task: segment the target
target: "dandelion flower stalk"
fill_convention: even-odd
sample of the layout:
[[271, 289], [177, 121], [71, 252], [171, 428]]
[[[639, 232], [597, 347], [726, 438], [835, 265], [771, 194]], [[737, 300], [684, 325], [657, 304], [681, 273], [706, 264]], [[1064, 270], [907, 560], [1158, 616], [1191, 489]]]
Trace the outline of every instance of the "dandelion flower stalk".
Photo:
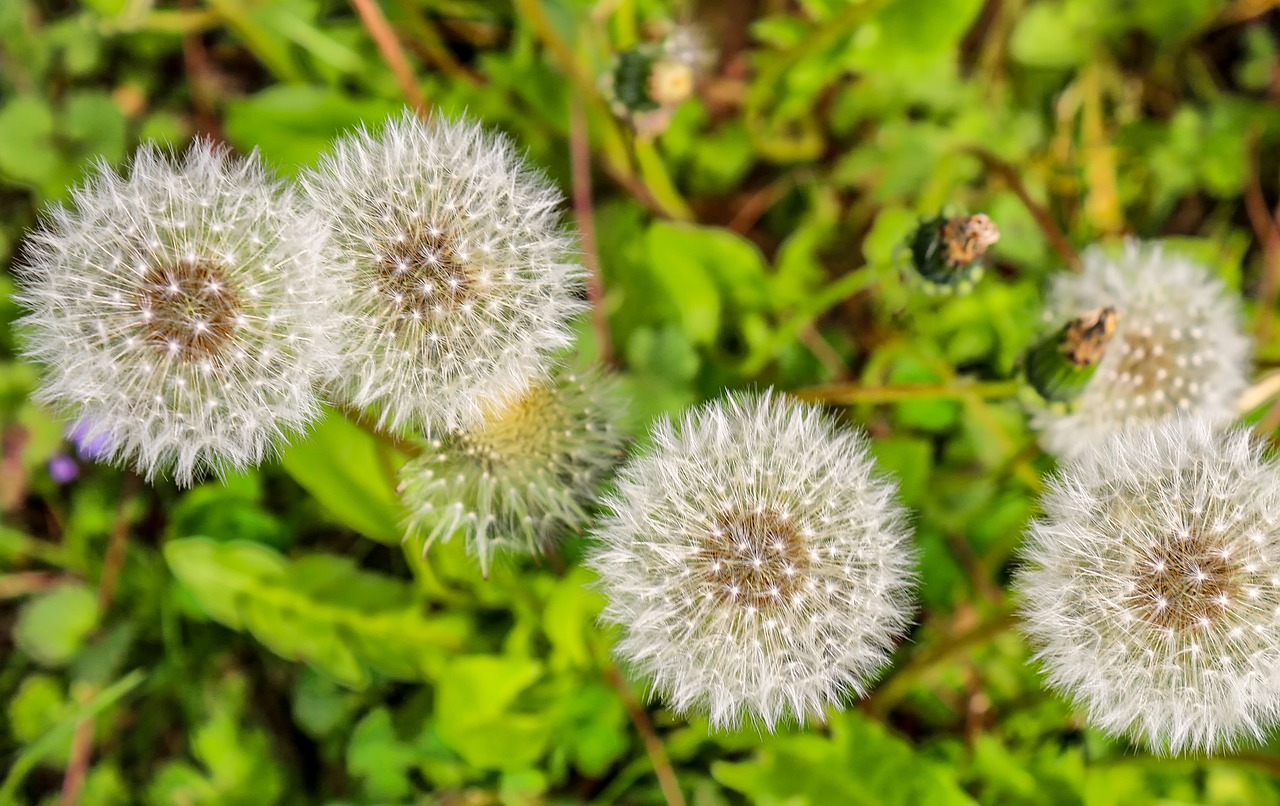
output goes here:
[[864, 436], [835, 426], [818, 408], [766, 394], [731, 396], [688, 412], [676, 422], [661, 420], [652, 433], [652, 450], [625, 465], [594, 533], [600, 542], [591, 559], [608, 602], [603, 617], [622, 628], [616, 654], [652, 683], [652, 689], [678, 712], [703, 711], [717, 729], [755, 720], [771, 730], [782, 719], [822, 718], [826, 708], [865, 691], [907, 623], [913, 596], [912, 556], [904, 511], [895, 501], [895, 484], [876, 475]]
[[571, 344], [570, 320], [586, 307], [581, 299], [584, 272], [576, 258], [576, 242], [560, 223], [561, 193], [524, 161], [505, 137], [484, 131], [478, 124], [436, 115], [427, 123], [407, 111], [376, 132], [361, 130], [342, 138], [301, 181], [312, 206], [329, 220], [334, 231], [333, 254], [345, 279], [356, 289], [344, 308], [349, 320], [341, 335], [345, 358], [334, 393], [344, 404], [374, 410], [383, 427], [445, 433], [481, 421], [488, 405], [518, 395], [552, 371], [554, 353]]
[[1257, 740], [1280, 719], [1280, 470], [1245, 430], [1218, 430], [1204, 419], [1180, 418], [1128, 428], [1066, 463], [1042, 501], [1044, 516], [1031, 524], [1017, 585], [1025, 627], [1052, 686], [1077, 702], [1099, 729], [1136, 738], [1159, 752], [1215, 751], [1248, 739]]
[[54, 208], [28, 241], [18, 300], [30, 311], [22, 321], [27, 356], [44, 365], [45, 375], [36, 397], [73, 422], [84, 441], [100, 445], [102, 458], [133, 465], [149, 479], [164, 471], [184, 486], [201, 473], [256, 465], [290, 433], [305, 428], [319, 413], [318, 385], [334, 370], [339, 353], [329, 331], [342, 323], [334, 304], [347, 290], [323, 254], [328, 230], [290, 191], [268, 175], [256, 154], [242, 159], [206, 141], [197, 141], [179, 158], [150, 145], [141, 148], [122, 177], [103, 164], [72, 194], [70, 206]]
[[408, 532], [425, 537], [424, 553], [433, 542], [461, 533], [486, 578], [494, 554], [500, 551], [542, 554], [569, 531], [581, 528], [587, 522], [588, 508], [606, 477], [621, 459], [625, 430], [622, 426], [623, 405], [612, 380], [595, 371], [576, 373], [563, 370], [522, 394], [489, 406], [479, 423], [433, 439], [420, 455], [402, 469], [401, 498], [409, 513]]

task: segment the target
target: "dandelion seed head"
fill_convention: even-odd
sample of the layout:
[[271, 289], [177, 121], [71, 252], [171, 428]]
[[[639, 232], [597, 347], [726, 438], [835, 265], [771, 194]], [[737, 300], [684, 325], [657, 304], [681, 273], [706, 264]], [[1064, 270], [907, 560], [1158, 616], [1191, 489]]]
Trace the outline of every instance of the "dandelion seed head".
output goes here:
[[495, 552], [521, 552], [540, 555], [571, 530], [581, 528], [604, 480], [622, 458], [624, 405], [612, 379], [594, 370], [576, 374], [563, 369], [507, 402], [489, 405], [481, 422], [437, 439], [402, 469], [401, 498], [408, 512], [408, 532], [423, 536], [427, 545], [460, 533], [485, 574]]
[[346, 358], [335, 393], [353, 406], [374, 409], [386, 427], [454, 431], [482, 420], [486, 405], [518, 395], [552, 371], [554, 354], [571, 343], [570, 320], [585, 307], [581, 299], [583, 272], [576, 258], [576, 242], [560, 223], [561, 194], [541, 174], [530, 167], [504, 136], [487, 132], [475, 123], [435, 116], [427, 123], [407, 111], [375, 133], [363, 129], [340, 139], [315, 169], [301, 178], [313, 207], [332, 222], [335, 255], [356, 292], [346, 300], [349, 324], [342, 334]]
[[1276, 466], [1244, 430], [1220, 431], [1203, 419], [1179, 418], [1129, 427], [1065, 464], [1043, 500], [1044, 516], [1031, 524], [1017, 585], [1027, 630], [1053, 687], [1078, 702], [1098, 728], [1139, 739], [1158, 752], [1211, 751], [1262, 736], [1280, 717], [1280, 483]]
[[344, 289], [323, 254], [328, 230], [284, 185], [269, 177], [256, 154], [243, 159], [201, 139], [179, 157], [149, 145], [140, 149], [122, 175], [102, 163], [72, 195], [69, 206], [52, 208], [27, 242], [17, 298], [30, 312], [21, 320], [27, 356], [43, 365], [46, 373], [36, 397], [76, 424], [85, 441], [102, 445], [101, 459], [134, 466], [148, 478], [167, 472], [182, 486], [204, 473], [243, 468], [260, 462], [290, 433], [305, 428], [320, 412], [315, 387], [334, 370], [339, 352], [329, 333], [341, 320], [331, 303]]
[[653, 429], [651, 451], [626, 463], [595, 532], [600, 544], [591, 558], [608, 601], [603, 617], [623, 629], [616, 653], [651, 681], [653, 691], [679, 712], [704, 711], [714, 727], [730, 727], [751, 719], [771, 729], [782, 719], [822, 719], [825, 708], [866, 690], [908, 622], [913, 590], [912, 555], [904, 512], [895, 500], [895, 485], [875, 474], [864, 436], [836, 426], [815, 407], [767, 394], [734, 395], [691, 410], [677, 421], [663, 420]]
[[1119, 315], [1116, 330], [1092, 378], [1073, 406], [1065, 411], [1049, 408], [1034, 413], [1033, 422], [1046, 449], [1065, 458], [1077, 455], [1130, 422], [1155, 422], [1188, 413], [1221, 424], [1233, 418], [1235, 403], [1247, 384], [1250, 343], [1242, 331], [1239, 302], [1209, 270], [1186, 257], [1166, 252], [1159, 244], [1130, 241], [1120, 256], [1113, 256], [1097, 246], [1084, 251], [1082, 272], [1057, 276], [1050, 294], [1051, 315], [1066, 319], [1100, 307], [1113, 306]]

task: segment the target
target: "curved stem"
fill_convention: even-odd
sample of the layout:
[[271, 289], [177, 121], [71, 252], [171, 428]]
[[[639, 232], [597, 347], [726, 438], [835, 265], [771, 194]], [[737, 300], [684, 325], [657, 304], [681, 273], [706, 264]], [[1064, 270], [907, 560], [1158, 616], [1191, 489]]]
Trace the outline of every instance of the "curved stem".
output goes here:
[[661, 740], [649, 716], [615, 666], [609, 663], [604, 670], [604, 676], [619, 694], [643, 742], [668, 806], [685, 806], [686, 802], [680, 788], [672, 765]]
[[1013, 397], [1018, 394], [1021, 385], [1016, 381], [958, 381], [949, 383], [867, 386], [856, 383], [836, 383], [806, 388], [792, 393], [797, 399], [841, 405], [890, 403], [917, 399], [992, 399]]

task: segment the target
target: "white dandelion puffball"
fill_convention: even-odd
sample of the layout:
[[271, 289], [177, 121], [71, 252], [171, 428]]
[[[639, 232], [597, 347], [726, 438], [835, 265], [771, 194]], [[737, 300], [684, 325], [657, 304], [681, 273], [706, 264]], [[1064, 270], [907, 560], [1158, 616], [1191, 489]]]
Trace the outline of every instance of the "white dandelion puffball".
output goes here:
[[531, 168], [503, 135], [487, 132], [477, 124], [436, 114], [426, 123], [408, 111], [374, 134], [363, 129], [339, 140], [315, 169], [303, 175], [303, 186], [314, 207], [332, 221], [334, 254], [357, 291], [349, 301], [350, 327], [343, 332], [346, 356], [336, 394], [352, 406], [373, 408], [385, 427], [451, 431], [481, 420], [487, 403], [520, 394], [553, 368], [552, 355], [573, 342], [569, 320], [586, 307], [580, 298], [584, 273], [576, 258], [576, 240], [560, 224], [561, 195], [542, 174]]
[[285, 186], [269, 176], [255, 153], [244, 159], [201, 139], [179, 158], [151, 145], [142, 146], [122, 177], [103, 164], [72, 196], [70, 206], [53, 208], [28, 241], [17, 299], [30, 310], [23, 320], [26, 355], [44, 365], [46, 374], [35, 397], [73, 421], [86, 440], [101, 442], [107, 460], [131, 464], [148, 478], [170, 472], [178, 484], [187, 485], [203, 472], [245, 468], [258, 463], [290, 433], [305, 428], [319, 413], [318, 387], [337, 362], [337, 345], [328, 334], [337, 322], [333, 301], [344, 289], [323, 253], [327, 229]]
[[1280, 470], [1245, 430], [1220, 431], [1204, 420], [1180, 418], [1128, 429], [1065, 464], [1043, 499], [1044, 516], [1031, 524], [1017, 583], [1026, 631], [1036, 648], [1051, 685], [1084, 707], [1091, 722], [1107, 732], [1139, 738], [1160, 753], [1230, 747], [1241, 738], [1259, 739], [1280, 717]]
[[1101, 308], [1113, 306], [1118, 314], [1118, 326], [1092, 379], [1074, 405], [1065, 411], [1048, 409], [1034, 413], [1033, 423], [1046, 450], [1065, 458], [1078, 455], [1128, 423], [1160, 421], [1185, 413], [1223, 424], [1233, 418], [1237, 401], [1248, 382], [1250, 343], [1242, 331], [1240, 301], [1205, 267], [1188, 258], [1167, 252], [1159, 244], [1129, 241], [1117, 257], [1096, 246], [1084, 251], [1082, 272], [1057, 276], [1051, 289], [1049, 309], [1064, 320]]
[[574, 374], [561, 369], [552, 378], [507, 401], [490, 405], [478, 424], [432, 439], [424, 452], [401, 469], [401, 499], [409, 513], [408, 531], [425, 537], [424, 552], [433, 541], [461, 533], [485, 576], [495, 551], [524, 551], [538, 556], [568, 531], [581, 528], [588, 519], [587, 507], [597, 497], [602, 483], [620, 461], [626, 435], [621, 423], [624, 408], [613, 380], [595, 371]]
[[619, 470], [617, 494], [608, 497], [595, 533], [600, 543], [591, 560], [608, 601], [603, 618], [622, 627], [616, 654], [652, 681], [652, 690], [678, 712], [704, 710], [715, 729], [757, 720], [770, 730], [782, 719], [823, 719], [825, 709], [852, 694], [863, 695], [907, 625], [913, 601], [913, 557], [905, 511], [896, 501], [896, 484], [877, 475], [863, 435], [839, 427], [816, 408], [768, 393], [730, 396], [689, 411], [676, 423], [662, 419], [652, 431], [652, 449]]

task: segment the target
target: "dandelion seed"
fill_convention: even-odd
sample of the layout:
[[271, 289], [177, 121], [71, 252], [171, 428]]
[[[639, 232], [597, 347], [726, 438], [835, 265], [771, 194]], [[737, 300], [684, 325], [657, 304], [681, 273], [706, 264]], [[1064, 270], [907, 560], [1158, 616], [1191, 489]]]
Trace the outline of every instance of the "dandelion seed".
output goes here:
[[1186, 413], [1221, 424], [1233, 418], [1235, 403], [1247, 384], [1249, 341], [1242, 331], [1238, 300], [1204, 267], [1184, 257], [1166, 253], [1159, 244], [1130, 242], [1117, 258], [1095, 246], [1084, 253], [1082, 273], [1057, 277], [1049, 297], [1052, 315], [1070, 318], [1100, 308], [1113, 307], [1118, 317], [1106, 350], [1088, 384], [1070, 407], [1047, 407], [1033, 413], [1033, 422], [1046, 449], [1065, 458], [1078, 455], [1129, 423], [1156, 422]]
[[167, 471], [183, 486], [202, 473], [258, 464], [289, 433], [304, 428], [320, 413], [316, 387], [334, 368], [338, 352], [328, 332], [341, 322], [331, 304], [344, 290], [322, 255], [328, 230], [279, 183], [269, 178], [256, 154], [243, 160], [206, 141], [196, 141], [180, 159], [149, 145], [140, 149], [123, 177], [104, 165], [72, 194], [71, 206], [52, 209], [28, 242], [17, 299], [30, 310], [22, 321], [26, 355], [44, 365], [46, 373], [36, 397], [76, 423], [77, 442], [94, 446], [101, 459], [131, 464], [149, 478]]
[[333, 223], [335, 258], [357, 292], [348, 300], [349, 325], [342, 334], [346, 354], [336, 393], [350, 405], [375, 408], [384, 426], [448, 432], [479, 422], [489, 405], [522, 393], [553, 369], [553, 354], [571, 344], [570, 320], [585, 307], [581, 299], [583, 271], [575, 259], [575, 241], [560, 224], [561, 195], [543, 176], [528, 166], [504, 136], [487, 133], [475, 123], [436, 116], [426, 123], [407, 111], [376, 134], [363, 130], [343, 138], [302, 181], [313, 206]]
[[539, 556], [557, 539], [587, 522], [586, 507], [594, 500], [603, 481], [621, 459], [625, 433], [620, 423], [623, 410], [613, 382], [596, 372], [574, 374], [561, 370], [550, 380], [505, 403], [490, 406], [481, 422], [433, 441], [422, 455], [402, 468], [401, 498], [409, 512], [409, 532], [425, 536], [426, 545], [462, 532], [470, 553], [476, 556], [485, 575], [496, 551], [523, 551]]
[[604, 501], [609, 511], [595, 530], [600, 543], [591, 560], [609, 601], [603, 616], [623, 629], [616, 653], [652, 681], [653, 690], [677, 711], [706, 710], [714, 727], [728, 727], [756, 718], [771, 730], [783, 718], [822, 718], [825, 708], [866, 690], [908, 622], [913, 585], [908, 529], [892, 483], [876, 476], [863, 436], [839, 428], [813, 407], [766, 394], [732, 396], [686, 413], [677, 423], [662, 421], [654, 428], [651, 452], [629, 462], [619, 473], [618, 492]]
[[1280, 469], [1243, 430], [1217, 431], [1208, 420], [1183, 418], [1130, 427], [1065, 463], [1042, 502], [1045, 515], [1031, 525], [1017, 584], [1026, 628], [1052, 686], [1080, 704], [1100, 729], [1137, 738], [1158, 751], [1214, 750], [1232, 746], [1243, 738], [1258, 739], [1280, 719], [1280, 623], [1274, 618], [1280, 603]]

